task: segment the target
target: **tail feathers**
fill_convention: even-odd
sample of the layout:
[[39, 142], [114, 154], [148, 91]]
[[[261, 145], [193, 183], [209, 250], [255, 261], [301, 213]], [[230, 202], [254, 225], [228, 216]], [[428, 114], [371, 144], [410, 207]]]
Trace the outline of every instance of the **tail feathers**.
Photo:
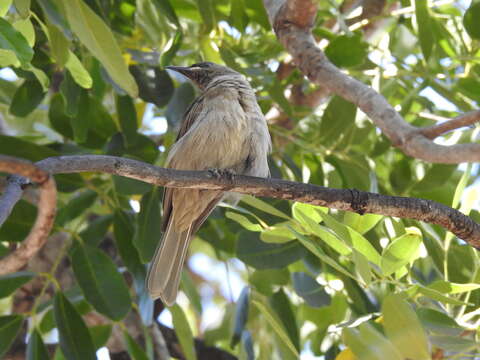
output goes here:
[[170, 223], [159, 246], [158, 246], [150, 266], [146, 281], [147, 288], [150, 294], [153, 299], [159, 298], [168, 306], [175, 304], [182, 270], [186, 255], [191, 238], [191, 226], [185, 231], [179, 232], [175, 232], [171, 226], [173, 221], [170, 221]]

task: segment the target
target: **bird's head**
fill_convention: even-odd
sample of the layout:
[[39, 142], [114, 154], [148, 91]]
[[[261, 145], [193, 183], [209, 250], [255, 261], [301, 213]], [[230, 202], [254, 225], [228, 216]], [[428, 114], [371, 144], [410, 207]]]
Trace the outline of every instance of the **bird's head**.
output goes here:
[[231, 75], [239, 75], [239, 73], [227, 67], [210, 62], [200, 62], [187, 67], [175, 66], [167, 66], [166, 68], [180, 73], [187, 77], [195, 83], [202, 90], [206, 88], [211, 81], [220, 76]]

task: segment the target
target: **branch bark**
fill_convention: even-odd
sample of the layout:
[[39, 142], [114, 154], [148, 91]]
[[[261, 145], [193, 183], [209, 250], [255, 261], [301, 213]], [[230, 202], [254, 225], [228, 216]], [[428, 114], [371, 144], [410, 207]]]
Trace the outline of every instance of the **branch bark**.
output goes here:
[[[52, 227], [56, 211], [56, 187], [54, 179], [45, 171], [27, 161], [6, 156], [0, 155], [0, 171], [23, 176], [26, 177], [39, 184], [40, 188], [40, 192], [37, 217], [33, 227], [27, 237], [14, 252], [5, 257], [0, 260], [0, 275], [11, 273], [17, 271], [23, 267], [28, 261], [45, 243]], [[21, 188], [21, 183], [14, 178], [7, 188], [0, 204], [0, 213], [10, 212], [15, 202], [19, 200], [18, 192], [23, 190]], [[12, 192], [16, 196], [10, 196]], [[12, 190], [7, 190], [11, 186]], [[18, 187], [15, 191], [14, 187]]]
[[425, 137], [429, 139], [433, 139], [447, 132], [463, 127], [470, 126], [477, 122], [480, 122], [480, 110], [476, 110], [463, 114], [452, 119], [444, 122], [420, 129], [420, 131]]
[[355, 104], [373, 121], [392, 142], [394, 146], [398, 147], [407, 155], [433, 163], [451, 163], [474, 162], [480, 161], [480, 144], [459, 144], [447, 146], [437, 144], [423, 134], [421, 130], [407, 123], [393, 108], [384, 97], [368, 86], [342, 72], [330, 62], [318, 47], [311, 33], [317, 11], [317, 5], [311, 0], [264, 0], [264, 4], [277, 37], [291, 55], [299, 68], [311, 81], [326, 88], [332, 92]]
[[119, 157], [98, 155], [55, 156], [35, 163], [38, 167], [52, 174], [84, 172], [103, 172], [128, 177], [159, 186], [186, 188], [196, 188], [222, 190], [267, 197], [296, 201], [347, 211], [361, 213], [371, 213], [417, 220], [439, 225], [448, 230], [474, 247], [480, 249], [480, 226], [469, 217], [454, 209], [430, 200], [384, 195], [350, 189], [335, 189], [278, 179], [269, 179], [238, 175], [233, 180], [223, 177], [218, 178], [207, 171], [182, 171], [158, 167], [138, 161]]

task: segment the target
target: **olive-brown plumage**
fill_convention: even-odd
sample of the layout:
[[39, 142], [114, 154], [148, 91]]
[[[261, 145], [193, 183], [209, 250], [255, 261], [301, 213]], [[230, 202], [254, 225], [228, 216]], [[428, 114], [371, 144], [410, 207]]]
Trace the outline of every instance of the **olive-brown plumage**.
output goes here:
[[[271, 147], [270, 137], [265, 119], [257, 103], [254, 92], [244, 76], [229, 68], [208, 62], [204, 62], [187, 67], [166, 67], [184, 75], [194, 82], [202, 92], [200, 96], [194, 100], [186, 112], [176, 142], [169, 152], [166, 167], [184, 170], [227, 169], [239, 174], [263, 177], [269, 176], [267, 155]], [[164, 234], [152, 260], [147, 278], [147, 288], [152, 298], [160, 298], [167, 305], [172, 305], [176, 300], [181, 272], [190, 241], [216, 205], [224, 196], [226, 192], [207, 190], [166, 188], [164, 193], [163, 212], [163, 226]]]

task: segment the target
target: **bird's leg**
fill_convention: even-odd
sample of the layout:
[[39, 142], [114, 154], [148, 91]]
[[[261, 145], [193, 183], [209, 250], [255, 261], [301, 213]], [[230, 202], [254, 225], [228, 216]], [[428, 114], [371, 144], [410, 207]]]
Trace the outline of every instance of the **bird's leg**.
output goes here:
[[228, 179], [229, 181], [233, 181], [236, 174], [234, 170], [232, 169], [225, 169], [211, 168], [207, 170], [211, 175], [217, 179], [224, 178]]

